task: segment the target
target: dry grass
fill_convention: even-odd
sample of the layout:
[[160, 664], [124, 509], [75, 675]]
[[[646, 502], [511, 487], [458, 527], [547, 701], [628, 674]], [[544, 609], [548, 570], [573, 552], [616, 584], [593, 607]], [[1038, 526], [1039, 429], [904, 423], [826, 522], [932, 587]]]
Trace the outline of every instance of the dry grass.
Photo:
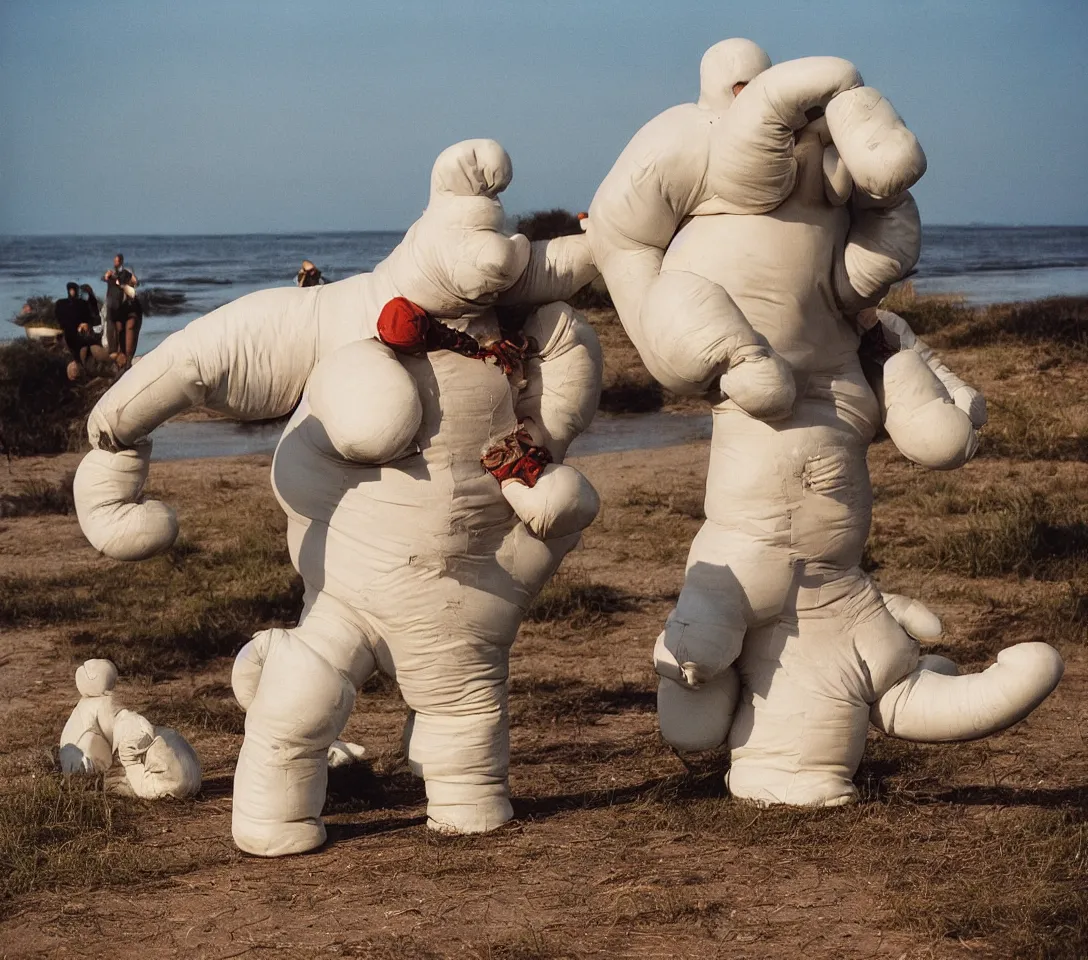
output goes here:
[[621, 506], [641, 509], [646, 516], [659, 515], [662, 511], [667, 515], [677, 516], [700, 521], [705, 519], [703, 497], [700, 491], [687, 489], [665, 491], [636, 486], [630, 488], [620, 501]]
[[67, 515], [75, 512], [73, 489], [74, 471], [58, 482], [38, 479], [25, 480], [18, 485], [18, 492], [12, 493], [0, 494], [0, 518], [51, 515]]
[[630, 611], [637, 605], [637, 599], [611, 586], [592, 582], [583, 574], [568, 571], [561, 571], [549, 581], [533, 602], [526, 615], [526, 620], [533, 622], [552, 622], [561, 621], [571, 630], [578, 630], [602, 625], [610, 620], [612, 614]]
[[1052, 460], [1088, 462], [1088, 432], [1084, 432], [1084, 409], [1068, 408], [1042, 397], [1030, 397], [998, 398], [988, 404], [990, 420], [983, 433], [978, 456], [989, 458], [1008, 458], [1022, 460]]
[[1088, 572], [1088, 505], [1072, 495], [1046, 497], [1036, 491], [977, 502], [966, 515], [966, 526], [931, 530], [923, 556], [938, 567], [970, 577], [1012, 575], [1052, 579], [1081, 578]]
[[246, 532], [237, 543], [209, 550], [182, 539], [165, 554], [140, 564], [102, 561], [99, 565], [53, 577], [0, 577], [0, 626], [79, 625], [68, 637], [72, 653], [80, 660], [99, 656], [114, 660], [122, 674], [161, 680], [219, 657], [234, 655], [257, 629], [296, 621], [302, 605], [302, 584], [290, 564], [279, 523], [275, 528]]
[[84, 426], [87, 415], [110, 383], [106, 380], [97, 380], [86, 383], [73, 383], [67, 379], [66, 368], [70, 358], [64, 346], [45, 346], [35, 341], [21, 340], [0, 346], [0, 453], [15, 456], [57, 453], [84, 448], [86, 442]]
[[0, 793], [0, 916], [10, 911], [19, 898], [38, 891], [60, 889], [77, 893], [112, 885], [125, 886], [161, 876], [164, 871], [139, 843], [137, 803], [106, 794], [100, 778], [65, 778], [47, 773]]
[[[997, 341], [945, 350], [950, 365], [992, 397], [987, 454], [954, 474], [929, 473], [905, 462], [887, 442], [870, 455], [877, 504], [868, 554], [880, 586], [918, 596], [942, 615], [947, 634], [925, 647], [978, 670], [1011, 642], [1045, 638], [1061, 648], [1069, 669], [1053, 700], [1007, 734], [972, 744], [920, 745], [872, 735], [858, 776], [861, 803], [837, 810], [761, 810], [727, 799], [723, 779], [728, 757], [720, 750], [681, 761], [658, 739], [650, 649], [680, 585], [684, 556], [701, 521], [705, 448], [672, 450], [666, 460], [630, 454], [579, 463], [602, 492], [603, 514], [531, 610], [511, 659], [511, 773], [517, 822], [485, 838], [440, 838], [425, 831], [423, 785], [406, 771], [398, 750], [405, 709], [394, 683], [378, 676], [368, 683], [349, 722], [348, 737], [366, 744], [374, 760], [332, 775], [326, 809], [333, 845], [316, 855], [268, 864], [230, 851], [228, 791], [243, 722], [229, 690], [229, 655], [257, 627], [297, 616], [299, 596], [283, 545], [283, 523], [262, 471], [208, 464], [206, 476], [183, 465], [153, 468], [174, 489], [187, 537], [170, 555], [139, 566], [114, 564], [91, 555], [68, 557], [66, 569], [42, 580], [20, 554], [26, 539], [70, 531], [74, 519], [56, 513], [10, 519], [0, 563], [0, 623], [18, 656], [60, 691], [54, 700], [32, 688], [25, 703], [6, 709], [0, 839], [13, 836], [21, 878], [6, 894], [18, 920], [0, 928], [4, 942], [30, 928], [41, 951], [57, 950], [78, 922], [81, 946], [136, 957], [148, 949], [130, 931], [133, 898], [157, 905], [140, 930], [167, 950], [220, 956], [245, 948], [263, 955], [399, 958], [655, 956], [781, 958], [907, 957], [1066, 960], [1088, 956], [1088, 768], [1083, 743], [1088, 617], [1088, 495], [1081, 469], [1038, 425], [1080, 443], [1085, 365], [1073, 352], [1039, 376], [1053, 351], [1004, 332]], [[71, 707], [71, 664], [93, 654], [113, 656], [150, 717], [183, 730], [206, 761], [205, 795], [198, 803], [136, 806], [101, 795], [58, 800], [61, 781], [41, 776], [39, 756]], [[936, 339], [966, 320], [954, 303], [930, 310]], [[64, 920], [63, 910], [76, 892], [95, 890], [93, 914]], [[613, 315], [595, 318], [603, 339], [623, 337]], [[1012, 407], [1037, 426], [998, 448], [1016, 429]], [[613, 377], [625, 355], [605, 342]], [[19, 651], [37, 643], [42, 661]]]

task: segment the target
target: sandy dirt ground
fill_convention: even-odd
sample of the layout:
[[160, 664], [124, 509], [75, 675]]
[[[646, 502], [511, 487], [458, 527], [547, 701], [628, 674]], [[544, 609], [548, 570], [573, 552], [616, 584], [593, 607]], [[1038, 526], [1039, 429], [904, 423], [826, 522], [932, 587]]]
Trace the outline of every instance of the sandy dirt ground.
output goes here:
[[[699, 526], [707, 443], [575, 460], [601, 492], [604, 509], [523, 628], [512, 657], [512, 785], [517, 820], [489, 837], [443, 839], [426, 831], [422, 787], [403, 766], [398, 745], [406, 710], [393, 683], [372, 679], [359, 697], [346, 733], [369, 748], [373, 761], [333, 776], [326, 811], [331, 842], [312, 855], [272, 861], [241, 856], [230, 841], [231, 780], [243, 719], [229, 692], [231, 656], [253, 629], [297, 615], [298, 595], [281, 541], [285, 521], [269, 490], [267, 456], [154, 464], [152, 490], [178, 507], [183, 539], [170, 555], [134, 568], [104, 560], [85, 543], [72, 513], [0, 517], [0, 872], [0, 957], [202, 957], [547, 958], [1071, 958], [1085, 955], [1088, 876], [1088, 669], [1081, 533], [1088, 494], [1084, 462], [982, 456], [954, 475], [933, 475], [910, 465], [886, 442], [872, 448], [876, 517], [867, 561], [880, 585], [923, 599], [946, 623], [938, 648], [976, 670], [1014, 641], [1050, 638], [1067, 659], [1067, 674], [1053, 697], [1015, 729], [978, 743], [923, 747], [871, 734], [855, 807], [824, 811], [762, 811], [728, 800], [722, 781], [725, 753], [679, 758], [657, 736], [650, 650], [680, 587], [686, 547]], [[110, 655], [121, 665], [120, 699], [188, 736], [204, 761], [204, 789], [194, 801], [150, 804], [85, 790], [73, 798], [51, 769], [51, 749], [75, 700], [73, 668], [90, 655]], [[1008, 558], [975, 570], [963, 558], [1030, 495], [1066, 505], [1071, 546], [1053, 563], [1029, 542], [1024, 564]], [[0, 462], [0, 495], [61, 484], [79, 460], [75, 454]], [[1006, 371], [978, 350], [955, 355], [959, 369], [977, 363], [995, 394], [1033, 396], [1031, 369]], [[1081, 363], [1043, 404], [1052, 407], [1084, 381]]]

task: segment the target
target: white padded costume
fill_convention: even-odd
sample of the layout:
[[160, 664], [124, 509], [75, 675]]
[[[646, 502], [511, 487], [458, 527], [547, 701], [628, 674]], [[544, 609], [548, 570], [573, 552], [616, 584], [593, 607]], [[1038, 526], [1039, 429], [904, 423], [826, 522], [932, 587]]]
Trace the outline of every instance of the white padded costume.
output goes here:
[[[891, 351], [871, 386], [862, 372], [857, 318], [913, 267], [920, 251], [920, 224], [908, 189], [925, 171], [924, 153], [893, 109], [846, 61], [818, 56], [773, 66], [750, 41], [729, 40], [704, 56], [699, 103], [676, 106], [647, 123], [624, 150], [592, 201], [587, 234], [622, 321], [651, 372], [669, 389], [692, 394], [718, 388], [703, 527], [690, 548], [684, 589], [655, 647], [661, 733], [680, 749], [731, 745], [730, 791], [761, 803], [832, 805], [850, 801], [869, 722], [893, 735], [933, 741], [980, 737], [1020, 720], [1049, 694], [1062, 674], [1061, 659], [1045, 643], [1022, 644], [1002, 652], [996, 665], [978, 676], [959, 677], [944, 658], [919, 658], [918, 636], [932, 636], [936, 619], [921, 607], [883, 598], [859, 566], [870, 523], [872, 498], [865, 452], [881, 422], [907, 457], [939, 470], [959, 466], [973, 454], [986, 410], [980, 396], [961, 382], [893, 315], [876, 315]], [[733, 98], [734, 83], [749, 83]]]
[[[597, 496], [583, 476], [560, 462], [571, 440], [589, 424], [598, 403], [601, 373], [600, 347], [586, 321], [560, 301], [597, 275], [585, 236], [535, 243], [501, 234], [505, 214], [496, 196], [511, 180], [510, 160], [497, 142], [458, 143], [437, 158], [428, 208], [393, 252], [372, 273], [309, 289], [277, 289], [252, 294], [191, 323], [136, 365], [103, 397], [90, 418], [93, 449], [81, 466], [75, 484], [79, 520], [92, 544], [112, 556], [136, 560], [169, 546], [177, 531], [170, 508], [139, 499], [148, 464], [148, 433], [169, 416], [198, 402], [242, 419], [276, 417], [295, 410], [274, 456], [273, 488], [288, 517], [289, 552], [307, 587], [299, 626], [259, 632], [237, 657], [232, 682], [246, 715], [246, 736], [235, 772], [233, 837], [244, 851], [271, 856], [305, 851], [321, 844], [328, 750], [344, 726], [359, 685], [377, 668], [396, 678], [415, 717], [407, 738], [409, 762], [426, 781], [430, 826], [457, 833], [487, 831], [510, 819], [506, 685], [509, 649], [526, 608], [596, 513]], [[489, 363], [444, 350], [402, 357], [374, 338], [382, 307], [400, 297], [484, 342], [497, 335], [496, 305], [537, 305], [523, 328], [533, 342], [520, 382]], [[480, 465], [483, 451], [512, 433], [520, 422], [553, 457], [534, 487], [499, 482]]]

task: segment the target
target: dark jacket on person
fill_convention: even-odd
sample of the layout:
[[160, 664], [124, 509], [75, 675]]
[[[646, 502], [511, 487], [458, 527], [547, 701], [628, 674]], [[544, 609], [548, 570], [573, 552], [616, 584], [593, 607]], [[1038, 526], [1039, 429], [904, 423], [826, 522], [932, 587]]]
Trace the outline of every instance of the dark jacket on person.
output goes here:
[[99, 302], [90, 285], [83, 285], [81, 289], [82, 298], [87, 310], [90, 319], [88, 321], [93, 328], [100, 328], [102, 323], [101, 310]]
[[56, 302], [54, 309], [55, 318], [61, 329], [66, 344], [74, 357], [79, 360], [80, 349], [98, 342], [98, 338], [93, 335], [80, 332], [78, 328], [82, 324], [89, 324], [89, 320], [86, 302], [79, 298], [67, 297]]
[[114, 279], [108, 282], [106, 301], [108, 310], [112, 312], [121, 307], [127, 298], [122, 288], [126, 285], [131, 285], [134, 275], [128, 268], [122, 266], [114, 271]]

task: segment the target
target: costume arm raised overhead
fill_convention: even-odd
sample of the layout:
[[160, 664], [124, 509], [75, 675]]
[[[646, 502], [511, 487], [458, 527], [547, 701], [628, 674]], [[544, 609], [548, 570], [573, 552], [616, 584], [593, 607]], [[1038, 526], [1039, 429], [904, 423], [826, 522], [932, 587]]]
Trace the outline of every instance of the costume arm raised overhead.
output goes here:
[[810, 58], [773, 67], [758, 74], [723, 112], [696, 105], [676, 106], [653, 120], [632, 139], [597, 192], [590, 210], [588, 234], [597, 264], [606, 281], [623, 324], [651, 373], [674, 393], [700, 393], [721, 381], [722, 390], [748, 413], [768, 420], [786, 416], [791, 411], [796, 390], [789, 367], [755, 331], [722, 287], [683, 271], [661, 271], [664, 253], [685, 216], [703, 213], [763, 213], [783, 202], [795, 185], [794, 131], [807, 123], [806, 111], [862, 83], [853, 65], [834, 58]]

